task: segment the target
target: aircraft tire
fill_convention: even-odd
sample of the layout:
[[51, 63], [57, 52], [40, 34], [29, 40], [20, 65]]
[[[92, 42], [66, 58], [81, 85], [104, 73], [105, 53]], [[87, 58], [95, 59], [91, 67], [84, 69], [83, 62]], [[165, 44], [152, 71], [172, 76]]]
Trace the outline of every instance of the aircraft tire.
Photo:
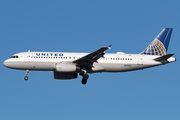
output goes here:
[[90, 75], [86, 74], [83, 76], [84, 77], [82, 78], [87, 80], [89, 77], [89, 76]]
[[84, 85], [87, 83], [87, 79], [82, 79], [81, 83]]
[[26, 76], [25, 75], [24, 80], [28, 80], [28, 77]]

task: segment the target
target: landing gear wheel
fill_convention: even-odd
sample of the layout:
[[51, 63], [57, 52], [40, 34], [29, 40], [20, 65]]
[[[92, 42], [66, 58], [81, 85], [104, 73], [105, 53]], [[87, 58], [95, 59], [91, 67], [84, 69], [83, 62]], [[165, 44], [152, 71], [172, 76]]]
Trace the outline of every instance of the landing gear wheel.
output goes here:
[[86, 74], [83, 76], [84, 77], [82, 78], [87, 80], [89, 77], [89, 76], [90, 75]]
[[82, 79], [81, 83], [84, 85], [87, 83], [87, 79]]
[[23, 78], [26, 80], [28, 80], [28, 77], [26, 76]]

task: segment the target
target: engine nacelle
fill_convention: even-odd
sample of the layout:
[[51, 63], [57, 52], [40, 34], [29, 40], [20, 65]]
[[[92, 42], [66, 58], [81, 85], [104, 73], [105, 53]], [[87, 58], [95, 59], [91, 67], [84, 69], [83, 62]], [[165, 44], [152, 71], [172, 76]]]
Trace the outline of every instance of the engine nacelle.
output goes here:
[[64, 80], [69, 79], [73, 79], [77, 78], [77, 73], [65, 72], [58, 72], [54, 71], [54, 79], [60, 79]]
[[56, 63], [55, 67], [55, 71], [60, 72], [76, 72], [77, 67], [76, 66], [74, 63], [66, 62], [62, 62], [60, 63]]

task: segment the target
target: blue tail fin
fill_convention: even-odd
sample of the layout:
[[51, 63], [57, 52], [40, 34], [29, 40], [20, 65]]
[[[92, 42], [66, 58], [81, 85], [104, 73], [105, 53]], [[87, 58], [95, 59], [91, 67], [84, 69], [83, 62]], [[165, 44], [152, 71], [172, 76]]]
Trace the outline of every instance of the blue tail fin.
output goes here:
[[164, 28], [159, 34], [152, 42], [141, 54], [150, 55], [157, 55], [161, 56], [166, 55], [168, 48], [169, 43], [173, 28]]

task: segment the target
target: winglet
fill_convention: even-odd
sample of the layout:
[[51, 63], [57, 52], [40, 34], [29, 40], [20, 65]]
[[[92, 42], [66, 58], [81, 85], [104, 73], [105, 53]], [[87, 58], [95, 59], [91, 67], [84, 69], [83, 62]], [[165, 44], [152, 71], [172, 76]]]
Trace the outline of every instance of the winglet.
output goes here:
[[108, 46], [108, 49], [111, 49], [112, 44]]

